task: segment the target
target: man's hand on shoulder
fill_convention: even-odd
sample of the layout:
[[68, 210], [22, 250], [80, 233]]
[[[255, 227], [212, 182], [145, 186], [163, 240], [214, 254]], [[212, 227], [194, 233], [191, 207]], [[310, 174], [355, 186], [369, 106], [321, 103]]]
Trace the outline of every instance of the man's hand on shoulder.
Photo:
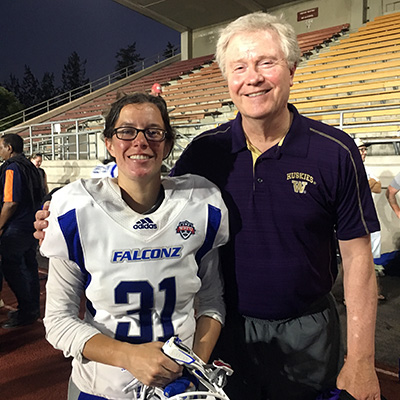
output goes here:
[[36, 219], [34, 223], [34, 227], [36, 230], [34, 233], [34, 237], [39, 240], [39, 245], [41, 245], [44, 239], [45, 235], [44, 229], [48, 227], [48, 221], [44, 220], [50, 215], [49, 209], [50, 203], [50, 201], [47, 201], [43, 206], [42, 210], [38, 210], [35, 215]]

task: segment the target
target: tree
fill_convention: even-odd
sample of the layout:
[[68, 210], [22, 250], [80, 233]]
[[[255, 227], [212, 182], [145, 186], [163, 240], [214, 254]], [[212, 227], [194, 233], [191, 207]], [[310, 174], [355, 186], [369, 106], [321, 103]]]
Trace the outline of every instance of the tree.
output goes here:
[[[4, 83], [4, 88], [13, 93], [19, 102], [20, 106], [24, 108], [32, 107], [44, 101], [56, 96], [59, 93], [59, 89], [55, 87], [54, 83], [55, 79], [53, 73], [45, 72], [40, 84], [37, 78], [36, 79], [29, 66], [25, 65], [25, 70], [22, 84], [20, 84], [18, 79], [12, 74], [10, 74], [9, 80]], [[31, 117], [47, 109], [40, 106], [34, 110], [30, 110], [29, 115]]]
[[15, 95], [17, 99], [20, 99], [21, 97], [21, 89], [20, 85], [19, 80], [14, 74], [10, 74], [9, 76], [9, 80], [4, 82], [3, 85], [3, 87]]
[[[0, 119], [4, 118], [17, 112], [23, 109], [23, 106], [16, 97], [15, 94], [9, 91], [5, 88], [0, 86]], [[21, 121], [17, 120], [12, 123], [0, 123], [0, 130], [4, 130], [17, 123]]]
[[67, 64], [64, 65], [62, 73], [62, 91], [67, 92], [75, 89], [85, 85], [89, 83], [89, 79], [86, 78], [86, 60], [81, 61], [79, 55], [74, 50], [69, 57]]
[[115, 68], [115, 72], [121, 70], [125, 68], [128, 70], [122, 71], [116, 79], [121, 79], [130, 74], [136, 72], [137, 63], [139, 63], [144, 60], [136, 50], [136, 42], [132, 43], [134, 44], [129, 45], [125, 48], [121, 48], [116, 54], [117, 64]]
[[45, 72], [42, 79], [41, 83], [40, 92], [41, 101], [44, 101], [52, 98], [58, 95], [59, 94], [59, 90], [55, 85], [54, 80], [55, 82], [54, 73]]
[[20, 93], [19, 99], [25, 107], [30, 107], [40, 102], [40, 88], [38, 79], [34, 75], [28, 65], [25, 65], [24, 76], [21, 84]]
[[178, 47], [174, 45], [168, 41], [168, 42], [165, 49], [163, 53], [163, 57], [166, 59], [171, 57], [177, 54], [178, 48]]

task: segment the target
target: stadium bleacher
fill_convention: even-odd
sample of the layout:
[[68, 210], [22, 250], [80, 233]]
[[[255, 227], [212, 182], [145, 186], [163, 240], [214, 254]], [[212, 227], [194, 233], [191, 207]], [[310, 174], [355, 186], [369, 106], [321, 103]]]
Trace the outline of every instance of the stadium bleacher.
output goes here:
[[313, 53], [313, 51], [319, 52], [319, 50], [333, 41], [338, 39], [341, 35], [349, 30], [350, 24], [346, 23], [341, 25], [330, 27], [323, 29], [304, 33], [297, 36], [298, 41], [300, 48], [302, 56], [307, 57]]
[[[317, 56], [304, 61], [297, 69], [291, 94], [290, 101], [296, 105], [301, 112], [321, 121], [344, 128], [348, 134], [361, 135], [365, 138], [375, 139], [380, 136], [395, 136], [399, 132], [400, 114], [400, 107], [399, 103], [400, 95], [398, 81], [399, 77], [400, 47], [400, 12], [376, 18], [355, 32], [349, 34]], [[332, 114], [333, 109], [342, 112]]]

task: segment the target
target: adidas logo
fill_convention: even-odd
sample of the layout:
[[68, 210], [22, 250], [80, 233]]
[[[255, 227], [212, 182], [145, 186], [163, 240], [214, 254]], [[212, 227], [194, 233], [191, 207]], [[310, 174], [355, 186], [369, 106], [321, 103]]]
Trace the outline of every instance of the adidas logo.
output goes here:
[[135, 224], [133, 227], [133, 229], [157, 229], [157, 225], [149, 218], [144, 218], [135, 223]]

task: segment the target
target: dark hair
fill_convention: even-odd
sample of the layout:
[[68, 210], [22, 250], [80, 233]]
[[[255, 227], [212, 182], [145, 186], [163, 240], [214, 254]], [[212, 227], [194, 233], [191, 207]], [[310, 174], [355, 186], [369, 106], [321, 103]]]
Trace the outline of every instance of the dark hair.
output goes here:
[[103, 134], [105, 138], [111, 138], [121, 111], [124, 106], [132, 104], [143, 104], [147, 103], [154, 104], [159, 109], [165, 126], [166, 134], [166, 141], [170, 143], [172, 149], [175, 139], [175, 134], [174, 130], [171, 126], [166, 104], [166, 102], [161, 97], [139, 92], [123, 96], [112, 104], [105, 121], [105, 127]]
[[17, 154], [23, 153], [24, 142], [22, 137], [16, 134], [5, 134], [1, 137], [6, 145], [10, 145], [12, 148], [14, 153], [19, 153]]
[[39, 157], [43, 158], [43, 157], [42, 153], [36, 153], [32, 154], [29, 158], [31, 159], [29, 160], [34, 160], [34, 159]]

